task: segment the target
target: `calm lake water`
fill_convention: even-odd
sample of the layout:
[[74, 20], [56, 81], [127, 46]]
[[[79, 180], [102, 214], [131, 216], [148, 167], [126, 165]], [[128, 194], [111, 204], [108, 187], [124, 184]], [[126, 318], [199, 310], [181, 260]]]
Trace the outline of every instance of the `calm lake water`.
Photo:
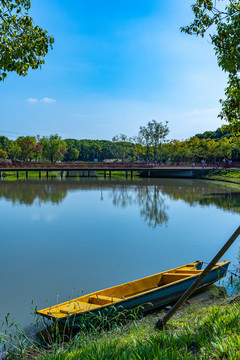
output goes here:
[[[240, 199], [240, 188], [222, 183], [198, 180], [148, 179], [109, 179], [82, 178], [69, 180], [56, 180], [0, 181], [0, 211], [1, 215], [0, 238], [1, 249], [0, 253], [1, 275], [0, 320], [8, 313], [23, 327], [27, 328], [33, 320], [31, 313], [33, 305], [42, 308], [79, 296], [82, 291], [86, 293], [129, 281], [197, 260], [209, 261], [239, 225]], [[239, 245], [238, 239], [223, 258], [236, 264]]]

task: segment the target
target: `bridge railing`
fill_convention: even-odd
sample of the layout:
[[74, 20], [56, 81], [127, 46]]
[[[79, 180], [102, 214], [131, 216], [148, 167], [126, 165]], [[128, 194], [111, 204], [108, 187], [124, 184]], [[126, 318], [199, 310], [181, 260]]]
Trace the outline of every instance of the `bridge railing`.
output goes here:
[[78, 162], [64, 162], [58, 163], [34, 162], [23, 162], [1, 163], [0, 161], [0, 168], [8, 168], [25, 169], [25, 168], [34, 170], [39, 168], [60, 169], [64, 170], [65, 168], [80, 169], [88, 168], [99, 169], [122, 169], [122, 168], [126, 169], [130, 169], [153, 168], [155, 164], [149, 163], [100, 163]]

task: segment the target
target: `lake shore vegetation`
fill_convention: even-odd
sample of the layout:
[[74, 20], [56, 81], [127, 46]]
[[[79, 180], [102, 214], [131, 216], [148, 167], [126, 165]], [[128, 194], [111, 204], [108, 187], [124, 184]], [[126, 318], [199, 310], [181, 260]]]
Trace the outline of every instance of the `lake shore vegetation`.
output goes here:
[[203, 177], [211, 180], [215, 180], [229, 182], [233, 183], [240, 184], [240, 170], [236, 169], [219, 169], [212, 171]]
[[[83, 328], [76, 334], [69, 335], [60, 333], [58, 327], [52, 332], [45, 332], [45, 340], [47, 337], [47, 344], [39, 343], [26, 337], [24, 342], [23, 332], [13, 339], [14, 348], [8, 350], [6, 359], [10, 358], [19, 359], [57, 360], [74, 359], [130, 359], [202, 359], [238, 359], [240, 355], [240, 345], [238, 336], [240, 329], [239, 318], [240, 314], [239, 293], [229, 296], [220, 295], [213, 287], [211, 299], [198, 302], [191, 302], [185, 305], [173, 318], [162, 331], [156, 330], [156, 323], [169, 309], [163, 309], [141, 317], [136, 313], [121, 322], [116, 319], [112, 323], [107, 319], [89, 328]], [[17, 338], [22, 339], [18, 344]], [[1, 335], [3, 341], [5, 336]]]
[[[188, 166], [193, 168], [202, 166], [202, 161], [204, 161], [204, 168], [209, 167], [213, 169], [209, 174], [204, 174], [204, 179], [218, 180], [236, 183], [240, 183], [240, 172], [236, 167], [238, 168], [240, 163], [240, 138], [236, 136], [224, 127], [219, 128], [215, 131], [206, 131], [202, 134], [198, 134], [186, 140], [166, 140], [169, 130], [168, 123], [163, 123], [153, 120], [148, 122], [146, 126], [141, 126], [137, 136], [128, 138], [125, 134], [115, 135], [111, 141], [107, 140], [73, 139], [63, 139], [57, 134], [43, 137], [37, 136], [21, 136], [15, 140], [11, 140], [4, 136], [0, 136], [0, 163], [2, 167], [23, 166], [31, 167], [46, 166], [50, 164], [60, 164], [70, 166], [73, 164], [81, 167], [92, 162], [110, 164], [114, 163], [131, 164], [151, 164], [154, 166]], [[29, 177], [38, 177], [38, 173], [29, 171]], [[15, 179], [16, 175], [8, 174], [6, 169], [4, 175]], [[114, 173], [111, 175], [122, 177], [126, 175], [123, 173]], [[24, 177], [24, 173], [19, 172], [18, 178]], [[42, 172], [41, 176], [46, 178], [46, 173]], [[101, 171], [96, 175], [101, 176]], [[139, 174], [135, 172], [135, 177]], [[57, 173], [51, 175], [57, 176]], [[233, 165], [234, 169], [230, 169]]]

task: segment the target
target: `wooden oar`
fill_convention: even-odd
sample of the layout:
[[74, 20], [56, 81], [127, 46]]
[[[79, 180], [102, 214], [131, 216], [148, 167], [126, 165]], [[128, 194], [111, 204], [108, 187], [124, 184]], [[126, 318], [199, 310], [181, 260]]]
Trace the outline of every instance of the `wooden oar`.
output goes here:
[[164, 317], [157, 322], [156, 327], [160, 330], [165, 326], [168, 321], [182, 305], [191, 295], [197, 288], [200, 284], [201, 282], [207, 275], [216, 264], [233, 243], [240, 233], [240, 225], [237, 229], [228, 240], [225, 244], [202, 272], [193, 283], [180, 298], [176, 303], [167, 313]]

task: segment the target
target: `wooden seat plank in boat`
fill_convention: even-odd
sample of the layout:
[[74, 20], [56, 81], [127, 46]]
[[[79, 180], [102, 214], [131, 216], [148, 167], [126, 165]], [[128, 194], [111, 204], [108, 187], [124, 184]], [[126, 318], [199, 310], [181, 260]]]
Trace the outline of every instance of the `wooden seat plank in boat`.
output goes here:
[[187, 278], [192, 275], [191, 274], [187, 274], [185, 273], [181, 274], [177, 273], [164, 273], [161, 278], [160, 283], [159, 281], [158, 286], [166, 285], [167, 284], [184, 279], [185, 278]]
[[194, 275], [199, 274], [203, 271], [199, 270], [176, 270], [175, 273], [178, 274], [189, 274], [187, 275], [192, 274], [196, 274]]
[[96, 294], [91, 296], [90, 295], [88, 302], [89, 303], [98, 305], [113, 304], [114, 302], [121, 301], [121, 300], [122, 299], [111, 296], [105, 296]]
[[76, 302], [70, 304], [64, 307], [61, 307], [59, 311], [62, 313], [68, 314], [72, 314], [76, 313], [80, 311], [89, 311], [99, 307], [100, 306], [88, 303], [76, 301]]

